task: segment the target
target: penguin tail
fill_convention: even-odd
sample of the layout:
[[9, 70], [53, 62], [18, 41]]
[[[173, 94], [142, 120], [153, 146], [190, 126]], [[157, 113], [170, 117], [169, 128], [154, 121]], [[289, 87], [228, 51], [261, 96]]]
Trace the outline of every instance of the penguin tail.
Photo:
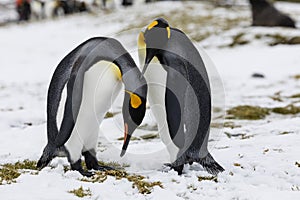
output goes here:
[[56, 150], [56, 149], [55, 145], [52, 145], [48, 143], [45, 148], [44, 147], [43, 153], [38, 162], [37, 163], [37, 168], [40, 169], [41, 169], [47, 166], [55, 156]]
[[202, 165], [202, 167], [206, 170], [211, 174], [216, 175], [219, 173], [224, 171], [224, 168], [215, 161], [213, 157], [212, 157], [210, 153], [209, 153], [203, 158], [197, 159], [197, 161], [196, 162]]
[[56, 157], [68, 157], [69, 155], [69, 153], [65, 146], [60, 146], [62, 147], [56, 148], [53, 158]]

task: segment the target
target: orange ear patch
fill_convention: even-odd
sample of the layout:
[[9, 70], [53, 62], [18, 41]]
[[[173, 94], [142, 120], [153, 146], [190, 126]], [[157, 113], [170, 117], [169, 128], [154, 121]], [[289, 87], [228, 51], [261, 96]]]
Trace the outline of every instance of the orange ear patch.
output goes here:
[[141, 48], [145, 47], [146, 45], [144, 35], [143, 31], [142, 33], [141, 31], [138, 37], [138, 47]]
[[113, 64], [111, 66], [113, 71], [116, 76], [116, 77], [118, 80], [122, 80], [122, 74], [120, 69], [117, 65]]
[[167, 32], [167, 36], [169, 40], [171, 35], [170, 28], [171, 27], [166, 27]]
[[134, 108], [138, 108], [141, 104], [142, 102], [139, 96], [135, 94], [132, 93], [130, 96], [131, 96], [131, 106]]
[[126, 91], [129, 95], [130, 93], [130, 103], [132, 107], [136, 109], [137, 108], [142, 104], [142, 102], [141, 98], [137, 95], [131, 92], [127, 91]]

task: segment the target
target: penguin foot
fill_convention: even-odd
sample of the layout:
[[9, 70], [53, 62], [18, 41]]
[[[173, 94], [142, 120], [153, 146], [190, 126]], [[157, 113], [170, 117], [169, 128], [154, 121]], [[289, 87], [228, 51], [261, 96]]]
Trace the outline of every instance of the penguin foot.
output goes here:
[[69, 153], [65, 146], [62, 146], [60, 147], [55, 150], [54, 157], [68, 157], [69, 155]]
[[73, 170], [77, 171], [84, 176], [89, 177], [93, 176], [94, 174], [91, 172], [83, 170], [81, 163], [81, 159], [79, 159], [79, 160], [72, 164], [71, 165], [71, 170]]
[[217, 175], [219, 173], [224, 171], [224, 168], [217, 163], [211, 155], [209, 152], [208, 155], [205, 157], [197, 160], [197, 164], [198, 163], [203, 166], [203, 168], [209, 172], [210, 174]]
[[94, 155], [93, 157], [93, 151], [92, 153], [89, 151], [87, 151], [83, 153], [84, 158], [85, 156], [85, 161], [87, 168], [87, 169], [91, 170], [92, 169], [100, 171], [114, 170], [114, 168], [108, 166], [100, 165], [99, 165], [98, 161]]
[[223, 167], [218, 164], [211, 155], [209, 152], [204, 158], [200, 158], [198, 157], [199, 153], [195, 153], [192, 151], [188, 151], [184, 153], [173, 163], [171, 164], [167, 164], [165, 165], [171, 167], [171, 169], [173, 169], [179, 173], [177, 174], [181, 176], [184, 165], [184, 164], [188, 164], [192, 165], [194, 161], [195, 162], [199, 163], [207, 172], [211, 174], [216, 175], [219, 173], [224, 171]]
[[165, 163], [164, 165], [168, 167], [170, 167], [171, 171], [172, 169], [174, 170], [179, 174], [177, 175], [182, 175], [182, 172], [184, 167], [183, 163], [182, 165], [176, 165], [176, 166], [170, 163]]

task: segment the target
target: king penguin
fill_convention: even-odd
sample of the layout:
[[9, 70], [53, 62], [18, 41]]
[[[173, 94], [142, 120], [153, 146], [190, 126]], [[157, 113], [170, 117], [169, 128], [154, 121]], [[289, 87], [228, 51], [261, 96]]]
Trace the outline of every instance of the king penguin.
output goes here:
[[139, 54], [140, 62], [147, 81], [149, 91], [148, 98], [151, 110], [156, 119], [162, 140], [167, 146], [170, 156], [171, 162], [170, 167], [177, 171], [179, 175], [183, 173], [184, 164], [196, 162], [202, 165], [210, 174], [216, 174], [225, 170], [212, 158], [207, 148], [211, 118], [211, 93], [209, 80], [204, 63], [198, 51], [187, 36], [181, 31], [175, 28], [171, 28], [166, 20], [159, 18], [151, 23], [144, 31], [140, 32], [138, 40]]
[[[118, 41], [112, 38], [96, 37], [85, 41], [68, 54], [59, 64], [54, 72], [48, 89], [47, 106], [47, 134], [48, 142], [40, 159], [37, 164], [38, 169], [46, 166], [55, 156], [58, 149], [65, 149], [72, 170], [78, 170], [82, 175], [89, 176], [93, 174], [88, 171], [84, 171], [81, 165], [81, 156], [84, 156], [87, 169], [102, 170], [107, 170], [112, 168], [99, 165], [96, 156], [96, 150], [99, 126], [108, 110], [121, 90], [123, 82], [125, 89], [125, 93], [123, 103], [122, 112], [124, 123], [124, 143], [122, 148], [121, 157], [125, 152], [132, 134], [142, 121], [145, 115], [146, 107], [147, 83], [130, 55]], [[67, 83], [67, 95], [62, 122], [58, 131], [57, 123], [57, 114], [61, 98], [62, 92]]]

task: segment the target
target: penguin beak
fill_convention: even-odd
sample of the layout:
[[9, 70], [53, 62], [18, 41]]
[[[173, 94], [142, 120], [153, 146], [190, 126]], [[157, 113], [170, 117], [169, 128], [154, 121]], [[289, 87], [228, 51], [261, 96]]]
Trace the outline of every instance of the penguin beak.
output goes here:
[[147, 48], [146, 50], [146, 54], [145, 63], [142, 71], [142, 75], [144, 75], [146, 71], [149, 64], [153, 58], [156, 54], [156, 50], [155, 49]]
[[128, 134], [128, 125], [126, 122], [124, 125], [124, 141], [122, 149], [120, 156], [123, 157], [125, 154], [131, 137], [132, 136]]

